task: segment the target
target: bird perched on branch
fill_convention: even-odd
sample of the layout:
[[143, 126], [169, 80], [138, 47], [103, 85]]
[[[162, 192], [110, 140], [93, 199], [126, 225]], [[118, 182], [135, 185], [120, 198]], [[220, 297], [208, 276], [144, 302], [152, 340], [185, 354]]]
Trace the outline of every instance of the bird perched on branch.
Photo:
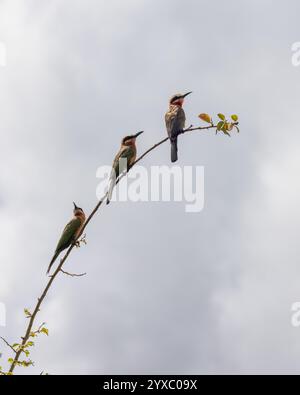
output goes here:
[[167, 131], [171, 142], [171, 161], [175, 163], [178, 159], [178, 147], [177, 145], [178, 135], [184, 131], [186, 118], [185, 113], [183, 109], [184, 99], [193, 92], [189, 92], [183, 95], [179, 94], [174, 95], [170, 100], [169, 105], [169, 109], [165, 115], [165, 119]]
[[70, 222], [66, 226], [64, 230], [56, 248], [55, 253], [52, 259], [48, 268], [47, 275], [50, 271], [52, 266], [61, 252], [69, 247], [72, 243], [76, 243], [77, 239], [79, 236], [86, 219], [84, 211], [81, 208], [77, 207], [74, 202], [74, 216]]
[[127, 136], [123, 138], [121, 143], [121, 147], [113, 162], [111, 175], [110, 177], [107, 198], [107, 204], [109, 204], [112, 197], [113, 189], [116, 184], [118, 178], [123, 172], [127, 172], [136, 160], [137, 153], [136, 142], [136, 138], [144, 132], [142, 131], [133, 135]]

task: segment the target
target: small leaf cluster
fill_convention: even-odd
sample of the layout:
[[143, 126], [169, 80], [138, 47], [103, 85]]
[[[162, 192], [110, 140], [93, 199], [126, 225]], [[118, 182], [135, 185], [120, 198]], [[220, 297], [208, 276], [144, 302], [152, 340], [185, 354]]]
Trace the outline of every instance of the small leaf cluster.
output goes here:
[[[13, 365], [21, 367], [27, 367], [34, 366], [34, 362], [30, 358], [30, 349], [36, 345], [34, 340], [38, 335], [43, 334], [49, 337], [49, 331], [44, 322], [37, 330], [31, 331], [29, 336], [30, 340], [28, 340], [25, 344], [21, 343], [15, 343], [11, 345], [7, 343], [8, 346], [13, 350], [15, 354], [19, 353], [24, 354], [25, 358], [17, 362], [15, 358], [8, 358], [8, 362], [11, 366]], [[29, 310], [25, 308], [24, 311], [26, 318], [31, 318], [32, 314]], [[10, 375], [2, 371], [2, 367], [0, 365], [0, 375]]]
[[210, 124], [211, 126], [216, 128], [216, 135], [218, 132], [222, 132], [227, 136], [231, 137], [230, 133], [234, 128], [238, 132], [239, 132], [238, 123], [239, 119], [238, 115], [231, 115], [230, 120], [227, 120], [226, 116], [224, 114], [220, 113], [217, 115], [219, 119], [217, 123], [218, 124], [215, 124], [212, 118], [209, 114], [203, 113], [199, 114], [199, 118], [205, 122]]
[[[12, 375], [12, 373], [3, 371], [3, 369], [1, 365], [0, 367], [0, 376], [3, 376]], [[0, 357], [1, 359], [2, 355], [0, 352]]]

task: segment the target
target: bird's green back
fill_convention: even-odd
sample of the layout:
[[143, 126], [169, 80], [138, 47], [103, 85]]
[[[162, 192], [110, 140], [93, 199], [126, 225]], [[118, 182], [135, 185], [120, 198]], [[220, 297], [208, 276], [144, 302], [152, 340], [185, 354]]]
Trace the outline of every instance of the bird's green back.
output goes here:
[[120, 165], [119, 160], [122, 159], [126, 159], [127, 161], [127, 165], [130, 165], [133, 157], [135, 156], [135, 151], [133, 147], [132, 146], [128, 146], [126, 147], [122, 147], [120, 151], [116, 157], [113, 164], [113, 170], [114, 168], [116, 175], [116, 177], [117, 179], [120, 173]]
[[77, 232], [78, 232], [81, 226], [81, 220], [78, 218], [73, 218], [66, 226], [58, 243], [56, 250], [56, 252], [61, 251], [62, 251], [70, 246], [73, 241], [75, 241], [75, 237], [77, 236]]

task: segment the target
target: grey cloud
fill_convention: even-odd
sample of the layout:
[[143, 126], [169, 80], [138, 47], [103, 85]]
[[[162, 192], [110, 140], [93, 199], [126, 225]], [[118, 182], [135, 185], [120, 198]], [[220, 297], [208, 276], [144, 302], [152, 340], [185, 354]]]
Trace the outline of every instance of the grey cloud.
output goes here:
[[[27, 2], [20, 6], [12, 0], [0, 4], [0, 40], [8, 44], [8, 67], [0, 68], [2, 145], [0, 181], [1, 205], [0, 300], [8, 306], [8, 326], [0, 331], [14, 342], [24, 329], [23, 308], [31, 306], [46, 281], [45, 271], [60, 232], [70, 215], [73, 199], [88, 211], [96, 204], [97, 166], [110, 164], [124, 134], [132, 130], [146, 130], [138, 145], [140, 153], [164, 135], [163, 115], [170, 95], [179, 90], [194, 90], [186, 105], [189, 122], [196, 123], [199, 112], [240, 114], [242, 133], [229, 139], [211, 134], [193, 134], [180, 139], [180, 164], [205, 165], [205, 211], [196, 215], [186, 215], [181, 205], [176, 203], [114, 204], [103, 210], [87, 230], [88, 245], [75, 252], [68, 263], [68, 270], [87, 271], [88, 276], [79, 280], [60, 278], [50, 294], [39, 318], [47, 321], [52, 336], [39, 340], [33, 355], [36, 365], [31, 372], [68, 373], [297, 373], [300, 349], [297, 332], [290, 324], [290, 305], [299, 298], [298, 196], [299, 144], [297, 115], [299, 104], [298, 82], [300, 70], [291, 66], [291, 44], [299, 39], [299, 2], [290, 0], [289, 6], [269, 1], [228, 1], [223, 4], [216, 1], [77, 1]], [[144, 161], [147, 166], [168, 163], [169, 147], [165, 144]]]

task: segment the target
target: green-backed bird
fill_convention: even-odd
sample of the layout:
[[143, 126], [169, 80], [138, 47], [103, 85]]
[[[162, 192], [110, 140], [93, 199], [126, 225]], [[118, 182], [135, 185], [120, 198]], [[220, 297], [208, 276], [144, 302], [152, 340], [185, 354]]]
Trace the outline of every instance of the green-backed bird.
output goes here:
[[185, 125], [186, 117], [183, 108], [184, 101], [185, 97], [193, 92], [189, 92], [185, 94], [177, 94], [171, 97], [169, 104], [169, 109], [166, 114], [165, 117], [166, 126], [168, 134], [171, 144], [171, 161], [175, 163], [178, 159], [178, 146], [177, 142], [179, 134], [183, 132]]
[[48, 268], [47, 275], [50, 271], [52, 266], [61, 252], [69, 247], [73, 243], [75, 243], [81, 231], [86, 219], [84, 211], [81, 208], [77, 207], [75, 203], [74, 203], [74, 211], [73, 209], [74, 216], [70, 222], [66, 226], [64, 229], [61, 237], [56, 248], [55, 253], [52, 259]]
[[142, 131], [134, 135], [130, 135], [123, 138], [121, 143], [121, 147], [113, 162], [111, 175], [110, 177], [107, 196], [107, 204], [109, 204], [112, 197], [113, 190], [118, 178], [122, 173], [127, 172], [134, 162], [135, 162], [137, 154], [136, 142], [136, 138], [144, 132]]

